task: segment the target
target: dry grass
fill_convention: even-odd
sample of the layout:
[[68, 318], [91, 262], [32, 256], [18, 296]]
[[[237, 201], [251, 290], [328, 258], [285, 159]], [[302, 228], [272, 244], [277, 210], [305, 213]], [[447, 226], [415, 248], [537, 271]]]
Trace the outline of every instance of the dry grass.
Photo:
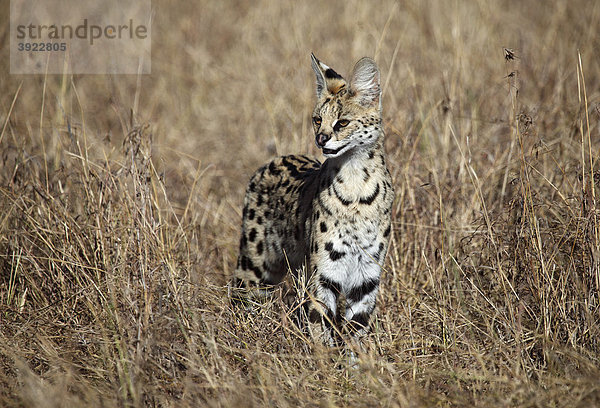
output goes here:
[[[598, 148], [600, 133], [600, 3], [580, 0], [539, 4], [527, 1], [405, 2], [284, 2], [266, 1], [248, 2], [154, 2], [152, 76], [8, 76], [8, 49], [2, 48], [0, 168], [0, 406], [408, 406], [588, 407], [600, 404], [600, 240]], [[310, 50], [338, 71], [347, 72], [360, 56], [373, 55], [382, 68], [387, 151], [396, 189], [393, 241], [386, 266], [377, 321], [359, 370], [347, 370], [337, 352], [309, 342], [290, 324], [278, 297], [252, 315], [235, 314], [226, 301], [224, 285], [235, 263], [243, 190], [252, 170], [275, 154], [302, 153], [317, 155], [309, 124], [314, 87], [309, 61]], [[516, 59], [505, 59], [504, 47], [514, 49]]]

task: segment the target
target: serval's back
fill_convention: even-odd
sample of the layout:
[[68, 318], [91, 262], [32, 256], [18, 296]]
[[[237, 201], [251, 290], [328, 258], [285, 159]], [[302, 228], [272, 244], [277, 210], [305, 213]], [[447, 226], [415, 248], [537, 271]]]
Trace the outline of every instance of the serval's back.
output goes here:
[[[311, 315], [320, 319], [325, 330], [325, 342], [335, 344], [334, 327], [346, 328], [355, 336], [366, 333], [376, 300], [382, 267], [388, 246], [391, 228], [391, 209], [394, 193], [389, 172], [386, 166], [381, 115], [381, 94], [379, 70], [371, 58], [363, 58], [356, 64], [349, 81], [311, 55], [316, 78], [317, 101], [313, 113], [313, 123], [317, 144], [327, 159], [322, 164], [305, 156], [286, 156], [277, 158], [257, 171], [249, 183], [244, 202], [242, 232], [237, 266], [232, 284], [235, 296], [257, 294], [264, 288], [281, 282], [288, 270], [295, 272], [305, 270], [312, 285], [310, 289], [316, 301]], [[337, 310], [340, 295], [344, 298], [345, 310]]]

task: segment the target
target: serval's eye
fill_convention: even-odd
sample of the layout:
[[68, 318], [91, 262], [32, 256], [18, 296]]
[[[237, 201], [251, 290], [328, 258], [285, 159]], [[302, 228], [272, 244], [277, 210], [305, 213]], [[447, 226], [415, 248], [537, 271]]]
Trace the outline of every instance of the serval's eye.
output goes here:
[[343, 119], [339, 119], [334, 126], [334, 130], [337, 131], [338, 131], [342, 128], [347, 127], [350, 122], [349, 120]]
[[322, 119], [320, 117], [316, 116], [314, 117], [313, 118], [313, 122], [316, 126], [320, 126], [322, 121]]

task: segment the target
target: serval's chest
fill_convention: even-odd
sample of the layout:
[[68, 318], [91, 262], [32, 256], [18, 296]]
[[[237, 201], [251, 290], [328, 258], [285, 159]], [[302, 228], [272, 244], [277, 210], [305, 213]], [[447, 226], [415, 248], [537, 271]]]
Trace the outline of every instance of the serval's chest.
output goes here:
[[318, 188], [312, 203], [313, 215], [311, 219], [311, 263], [317, 264], [322, 257], [335, 264], [340, 273], [347, 275], [354, 271], [360, 271], [362, 263], [375, 259], [379, 260], [387, 244], [387, 235], [389, 231], [391, 206], [394, 194], [389, 173], [382, 154], [371, 153], [343, 161], [327, 160], [320, 170]]

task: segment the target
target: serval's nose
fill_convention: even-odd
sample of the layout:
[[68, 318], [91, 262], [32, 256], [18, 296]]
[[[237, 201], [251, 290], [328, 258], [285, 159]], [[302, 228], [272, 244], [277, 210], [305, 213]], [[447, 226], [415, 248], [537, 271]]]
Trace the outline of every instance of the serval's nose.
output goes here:
[[320, 133], [319, 132], [316, 136], [316, 143], [319, 148], [323, 148], [328, 141], [330, 140], [331, 136], [330, 134]]

